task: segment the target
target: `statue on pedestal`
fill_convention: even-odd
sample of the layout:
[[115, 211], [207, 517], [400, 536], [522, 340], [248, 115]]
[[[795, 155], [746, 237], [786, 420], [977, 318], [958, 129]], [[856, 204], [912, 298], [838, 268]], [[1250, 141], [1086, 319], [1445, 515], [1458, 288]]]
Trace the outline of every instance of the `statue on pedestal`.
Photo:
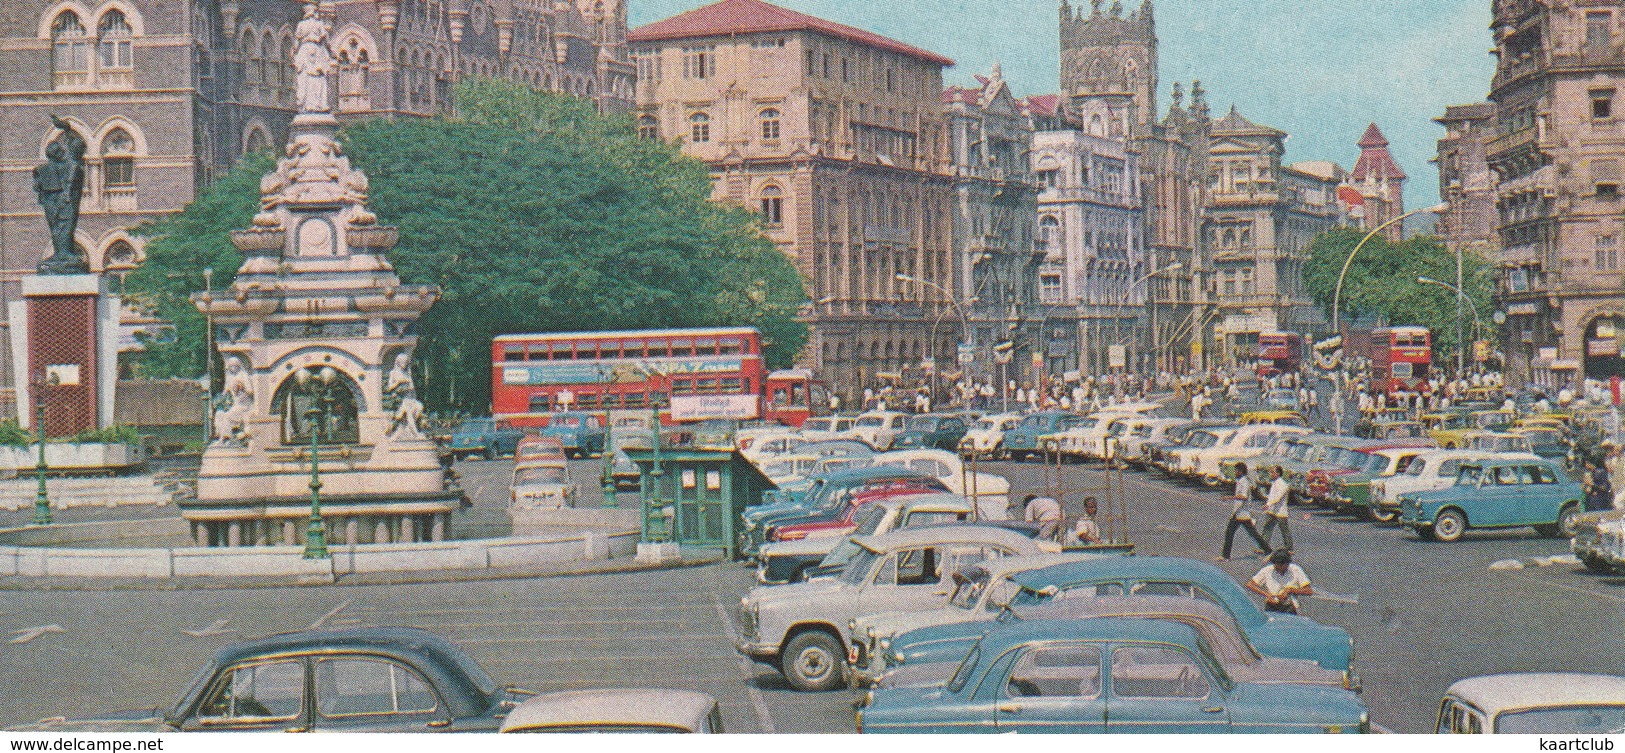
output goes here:
[[387, 435], [393, 439], [423, 439], [422, 426], [424, 406], [415, 396], [415, 383], [411, 374], [411, 356], [404, 352], [397, 355], [386, 382], [384, 408], [392, 411], [391, 425]]
[[74, 241], [84, 189], [86, 141], [71, 124], [53, 115], [50, 120], [60, 132], [47, 146], [47, 162], [33, 170], [34, 188], [48, 225], [52, 243], [52, 253], [37, 266], [39, 274], [84, 274], [89, 272], [87, 261], [77, 251]]
[[329, 23], [319, 17], [317, 5], [312, 1], [305, 4], [305, 18], [297, 25], [295, 33], [298, 43], [292, 63], [297, 72], [296, 89], [296, 99], [300, 113], [328, 113], [332, 111], [329, 83], [329, 76], [334, 60], [329, 44], [331, 29]]
[[214, 428], [215, 438], [220, 444], [246, 446], [248, 435], [246, 420], [253, 405], [253, 390], [246, 363], [241, 357], [233, 355], [226, 358], [224, 388], [219, 398], [214, 416]]

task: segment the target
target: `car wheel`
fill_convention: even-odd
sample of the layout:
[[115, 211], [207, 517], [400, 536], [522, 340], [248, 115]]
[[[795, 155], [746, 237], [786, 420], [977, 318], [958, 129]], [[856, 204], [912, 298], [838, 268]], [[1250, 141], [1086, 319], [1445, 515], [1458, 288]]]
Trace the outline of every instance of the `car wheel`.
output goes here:
[[803, 633], [791, 640], [782, 658], [782, 672], [791, 685], [797, 690], [809, 692], [819, 692], [832, 690], [843, 685], [842, 669], [844, 661], [844, 652], [839, 641], [828, 633], [816, 630]]
[[1468, 527], [1466, 518], [1459, 510], [1449, 509], [1440, 512], [1436, 517], [1432, 529], [1432, 537], [1435, 541], [1446, 542], [1454, 542], [1460, 540]]
[[793, 583], [808, 581], [809, 577], [810, 565], [803, 565], [795, 570], [788, 581]]
[[1561, 507], [1552, 537], [1561, 538], [1572, 538], [1575, 532], [1576, 519], [1580, 513], [1579, 506], [1572, 502]]
[[1400, 513], [1395, 510], [1388, 510], [1377, 508], [1366, 508], [1366, 517], [1371, 521], [1377, 523], [1391, 523], [1398, 519]]
[[1589, 554], [1581, 557], [1581, 562], [1588, 571], [1598, 574], [1611, 574], [1615, 572], [1615, 568], [1605, 560], [1598, 556]]

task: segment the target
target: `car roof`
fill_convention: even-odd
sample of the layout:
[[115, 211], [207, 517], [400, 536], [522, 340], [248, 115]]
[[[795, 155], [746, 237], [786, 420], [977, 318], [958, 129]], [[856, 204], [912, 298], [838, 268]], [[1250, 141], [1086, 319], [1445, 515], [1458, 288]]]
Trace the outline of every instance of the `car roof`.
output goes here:
[[509, 712], [500, 730], [506, 732], [537, 728], [594, 725], [659, 726], [680, 728], [692, 731], [702, 729], [717, 700], [706, 694], [687, 690], [641, 689], [604, 689], [565, 691], [541, 694], [527, 700]]
[[216, 669], [241, 661], [261, 656], [315, 652], [349, 652], [381, 655], [408, 663], [422, 671], [439, 687], [460, 715], [479, 713], [490, 702], [489, 695], [500, 689], [477, 663], [458, 647], [438, 635], [418, 628], [400, 627], [370, 627], [339, 630], [311, 630], [280, 634], [232, 644], [217, 650], [213, 663]]
[[1625, 677], [1597, 674], [1569, 673], [1509, 673], [1463, 679], [1451, 685], [1446, 693], [1469, 703], [1491, 715], [1507, 710], [1588, 703], [1625, 704]]
[[981, 569], [989, 573], [992, 578], [1000, 578], [1013, 573], [1052, 566], [1058, 564], [1096, 558], [1103, 555], [1093, 553], [1075, 552], [1062, 552], [1025, 555], [1018, 555], [987, 560], [962, 570]]
[[1211, 564], [1187, 558], [1152, 556], [1129, 556], [1104, 558], [1056, 565], [1019, 574], [1013, 578], [1020, 586], [1036, 591], [1048, 586], [1106, 578], [1123, 577], [1135, 577], [1154, 578], [1175, 576], [1202, 580], [1221, 578], [1230, 579], [1228, 574]]
[[1096, 617], [1084, 619], [1061, 621], [1022, 621], [996, 624], [985, 633], [982, 640], [984, 656], [999, 656], [1010, 647], [1036, 640], [1052, 640], [1058, 638], [1073, 640], [1127, 640], [1197, 645], [1197, 632], [1186, 624], [1165, 620], [1119, 617]]
[[946, 543], [982, 543], [1002, 545], [1015, 549], [1026, 549], [1032, 546], [1033, 539], [1021, 533], [998, 527], [953, 524], [913, 527], [878, 535], [859, 537], [852, 540], [859, 545], [876, 552], [885, 552], [900, 548]]

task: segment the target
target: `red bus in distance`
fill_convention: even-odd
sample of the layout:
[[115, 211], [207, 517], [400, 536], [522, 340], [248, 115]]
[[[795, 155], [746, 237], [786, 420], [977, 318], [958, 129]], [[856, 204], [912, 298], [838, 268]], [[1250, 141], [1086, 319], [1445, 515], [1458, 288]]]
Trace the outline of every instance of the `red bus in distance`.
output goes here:
[[718, 418], [749, 420], [765, 418], [798, 427], [812, 412], [815, 385], [809, 372], [796, 370], [767, 373], [761, 354], [761, 335], [754, 327], [508, 335], [495, 338], [492, 346], [493, 416], [519, 427], [543, 427], [554, 413], [566, 411], [599, 412], [659, 408], [663, 424]]
[[1391, 395], [1399, 393], [1425, 393], [1430, 376], [1433, 356], [1430, 330], [1422, 327], [1393, 327], [1371, 331], [1366, 355], [1371, 365], [1372, 387]]
[[1298, 371], [1302, 364], [1304, 349], [1304, 340], [1302, 335], [1294, 333], [1266, 332], [1259, 336], [1259, 355], [1256, 373], [1260, 380], [1286, 373]]

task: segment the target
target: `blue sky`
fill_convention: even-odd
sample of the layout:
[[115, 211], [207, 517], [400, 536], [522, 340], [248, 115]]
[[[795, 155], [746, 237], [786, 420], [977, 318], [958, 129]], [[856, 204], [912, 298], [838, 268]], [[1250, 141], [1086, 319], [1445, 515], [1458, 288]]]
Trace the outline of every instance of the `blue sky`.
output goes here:
[[[1202, 80], [1217, 118], [1234, 102], [1249, 119], [1290, 132], [1287, 160], [1331, 159], [1351, 169], [1359, 151], [1355, 145], [1369, 122], [1378, 122], [1392, 143], [1395, 156], [1410, 175], [1406, 202], [1413, 207], [1437, 202], [1437, 174], [1428, 163], [1444, 130], [1432, 121], [1447, 105], [1483, 101], [1492, 75], [1489, 0], [1156, 0], [1162, 83], [1158, 106], [1165, 111], [1172, 82]], [[880, 33], [950, 56], [959, 63], [946, 74], [948, 83], [967, 83], [999, 61], [1018, 95], [1054, 92], [1058, 87], [1058, 0], [773, 0], [786, 7]], [[630, 23], [635, 27], [708, 4], [707, 0], [629, 0]], [[1140, 0], [1123, 0], [1128, 11], [1138, 7]], [[1088, 0], [1073, 2], [1087, 9]]]

